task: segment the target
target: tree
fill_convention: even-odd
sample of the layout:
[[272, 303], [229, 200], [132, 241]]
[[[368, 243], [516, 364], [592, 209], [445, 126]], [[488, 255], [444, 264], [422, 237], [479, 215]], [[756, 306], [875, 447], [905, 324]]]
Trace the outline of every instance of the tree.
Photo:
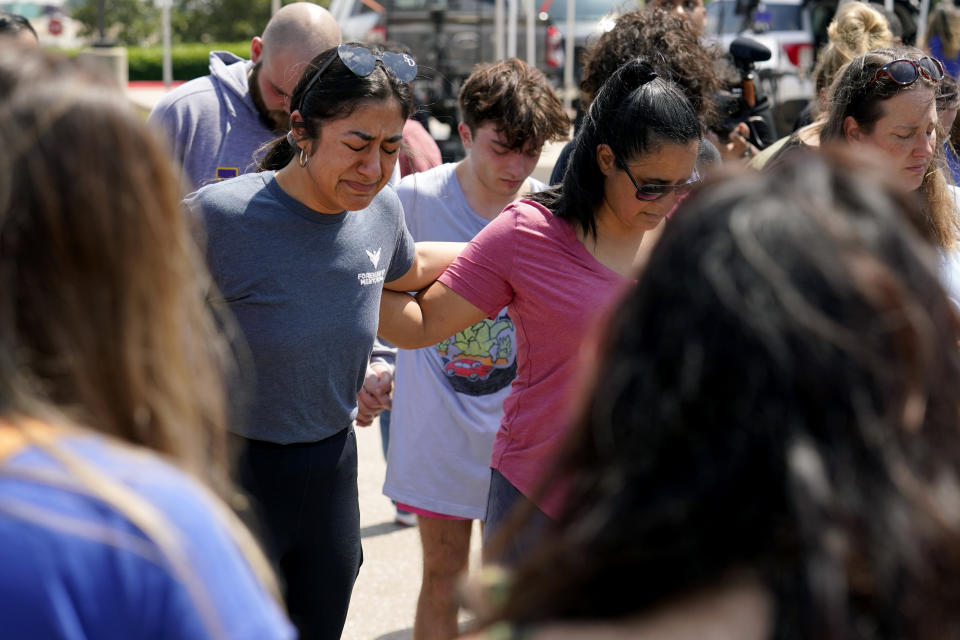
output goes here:
[[[160, 11], [153, 4], [137, 0], [104, 0], [104, 22], [105, 36], [107, 40], [116, 40], [119, 44], [131, 45], [158, 43], [160, 36]], [[98, 38], [98, 0], [82, 0], [71, 7], [71, 17], [82, 24], [81, 35]]]
[[[260, 34], [269, 19], [271, 4], [270, 0], [175, 0], [171, 12], [172, 39], [175, 43], [186, 42], [243, 41]], [[160, 11], [151, 0], [103, 0], [105, 4], [105, 29], [107, 37], [125, 45], [144, 45], [157, 44], [160, 39]], [[82, 35], [97, 37], [97, 0], [72, 0], [71, 17], [83, 24]]]
[[177, 0], [171, 17], [173, 37], [176, 42], [200, 42], [249, 40], [262, 33], [263, 29], [270, 17], [271, 0]]

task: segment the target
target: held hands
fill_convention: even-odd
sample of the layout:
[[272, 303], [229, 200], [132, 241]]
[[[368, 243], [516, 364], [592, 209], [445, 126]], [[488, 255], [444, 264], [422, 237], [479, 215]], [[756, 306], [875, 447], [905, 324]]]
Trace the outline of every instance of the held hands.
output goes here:
[[747, 161], [760, 151], [749, 140], [750, 130], [748, 124], [741, 122], [729, 133], [727, 141], [721, 142], [715, 133], [709, 132], [707, 136], [714, 144], [719, 151], [724, 162]]
[[375, 418], [384, 410], [390, 408], [392, 403], [393, 377], [392, 367], [382, 363], [373, 363], [368, 366], [362, 389], [357, 395], [358, 407], [358, 413], [355, 421], [357, 426], [363, 427], [370, 426]]

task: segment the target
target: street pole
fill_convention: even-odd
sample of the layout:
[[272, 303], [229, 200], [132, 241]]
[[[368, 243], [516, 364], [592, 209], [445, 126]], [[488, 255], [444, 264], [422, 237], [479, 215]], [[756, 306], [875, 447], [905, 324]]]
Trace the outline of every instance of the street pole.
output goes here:
[[102, 47], [113, 46], [106, 41], [105, 32], [105, 0], [97, 0], [97, 21], [98, 39], [93, 45], [97, 47]]
[[505, 46], [504, 37], [505, 17], [504, 4], [505, 0], [495, 0], [494, 6], [495, 8], [494, 14], [495, 54], [495, 58], [497, 61], [505, 59]]
[[925, 41], [927, 24], [929, 13], [930, 0], [921, 0], [920, 9], [918, 20], [916, 40], [916, 46], [920, 47]]
[[526, 55], [527, 63], [532, 67], [536, 67], [536, 47], [535, 24], [536, 20], [534, 4], [534, 0], [524, 0], [526, 12]]
[[518, 4], [519, 0], [507, 0], [508, 4], [507, 33], [507, 50], [506, 54], [508, 58], [514, 58], [517, 54], [517, 40]]
[[162, 62], [162, 77], [165, 88], [170, 89], [172, 85], [172, 51], [171, 34], [170, 13], [172, 0], [158, 0], [161, 4], [162, 42], [162, 49], [163, 53]]
[[574, 73], [575, 41], [574, 32], [576, 0], [567, 0], [566, 23], [565, 53], [564, 62], [564, 106], [569, 111], [572, 107], [573, 92], [575, 91], [574, 82]]

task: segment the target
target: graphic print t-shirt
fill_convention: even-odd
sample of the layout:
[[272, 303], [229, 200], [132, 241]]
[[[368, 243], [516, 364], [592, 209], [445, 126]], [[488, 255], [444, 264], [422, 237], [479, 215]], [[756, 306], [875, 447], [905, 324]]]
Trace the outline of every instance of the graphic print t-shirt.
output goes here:
[[[487, 318], [431, 347], [398, 353], [389, 456], [385, 493], [395, 500], [435, 512], [469, 518], [483, 518], [489, 481], [489, 465], [493, 440], [501, 420], [503, 402], [517, 373], [517, 341], [513, 322], [504, 307], [494, 319]], [[403, 205], [407, 226], [416, 241], [469, 241], [490, 222], [473, 211], [466, 200], [455, 173], [455, 163], [405, 177], [396, 190]], [[541, 190], [546, 186], [535, 180], [527, 180], [526, 190]]]

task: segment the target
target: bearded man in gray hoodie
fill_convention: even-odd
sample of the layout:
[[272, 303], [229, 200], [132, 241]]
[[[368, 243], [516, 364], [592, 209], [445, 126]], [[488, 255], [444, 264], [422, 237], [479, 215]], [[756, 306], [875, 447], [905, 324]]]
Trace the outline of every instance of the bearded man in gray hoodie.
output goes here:
[[154, 107], [147, 121], [161, 129], [169, 140], [172, 153], [182, 167], [186, 190], [255, 170], [254, 153], [260, 146], [289, 130], [289, 98], [306, 66], [315, 55], [340, 43], [341, 35], [336, 21], [326, 9], [310, 2], [298, 2], [283, 6], [271, 19], [261, 35], [252, 39], [250, 60], [245, 60], [229, 52], [217, 51], [210, 52], [210, 74], [192, 80], [167, 93]]

